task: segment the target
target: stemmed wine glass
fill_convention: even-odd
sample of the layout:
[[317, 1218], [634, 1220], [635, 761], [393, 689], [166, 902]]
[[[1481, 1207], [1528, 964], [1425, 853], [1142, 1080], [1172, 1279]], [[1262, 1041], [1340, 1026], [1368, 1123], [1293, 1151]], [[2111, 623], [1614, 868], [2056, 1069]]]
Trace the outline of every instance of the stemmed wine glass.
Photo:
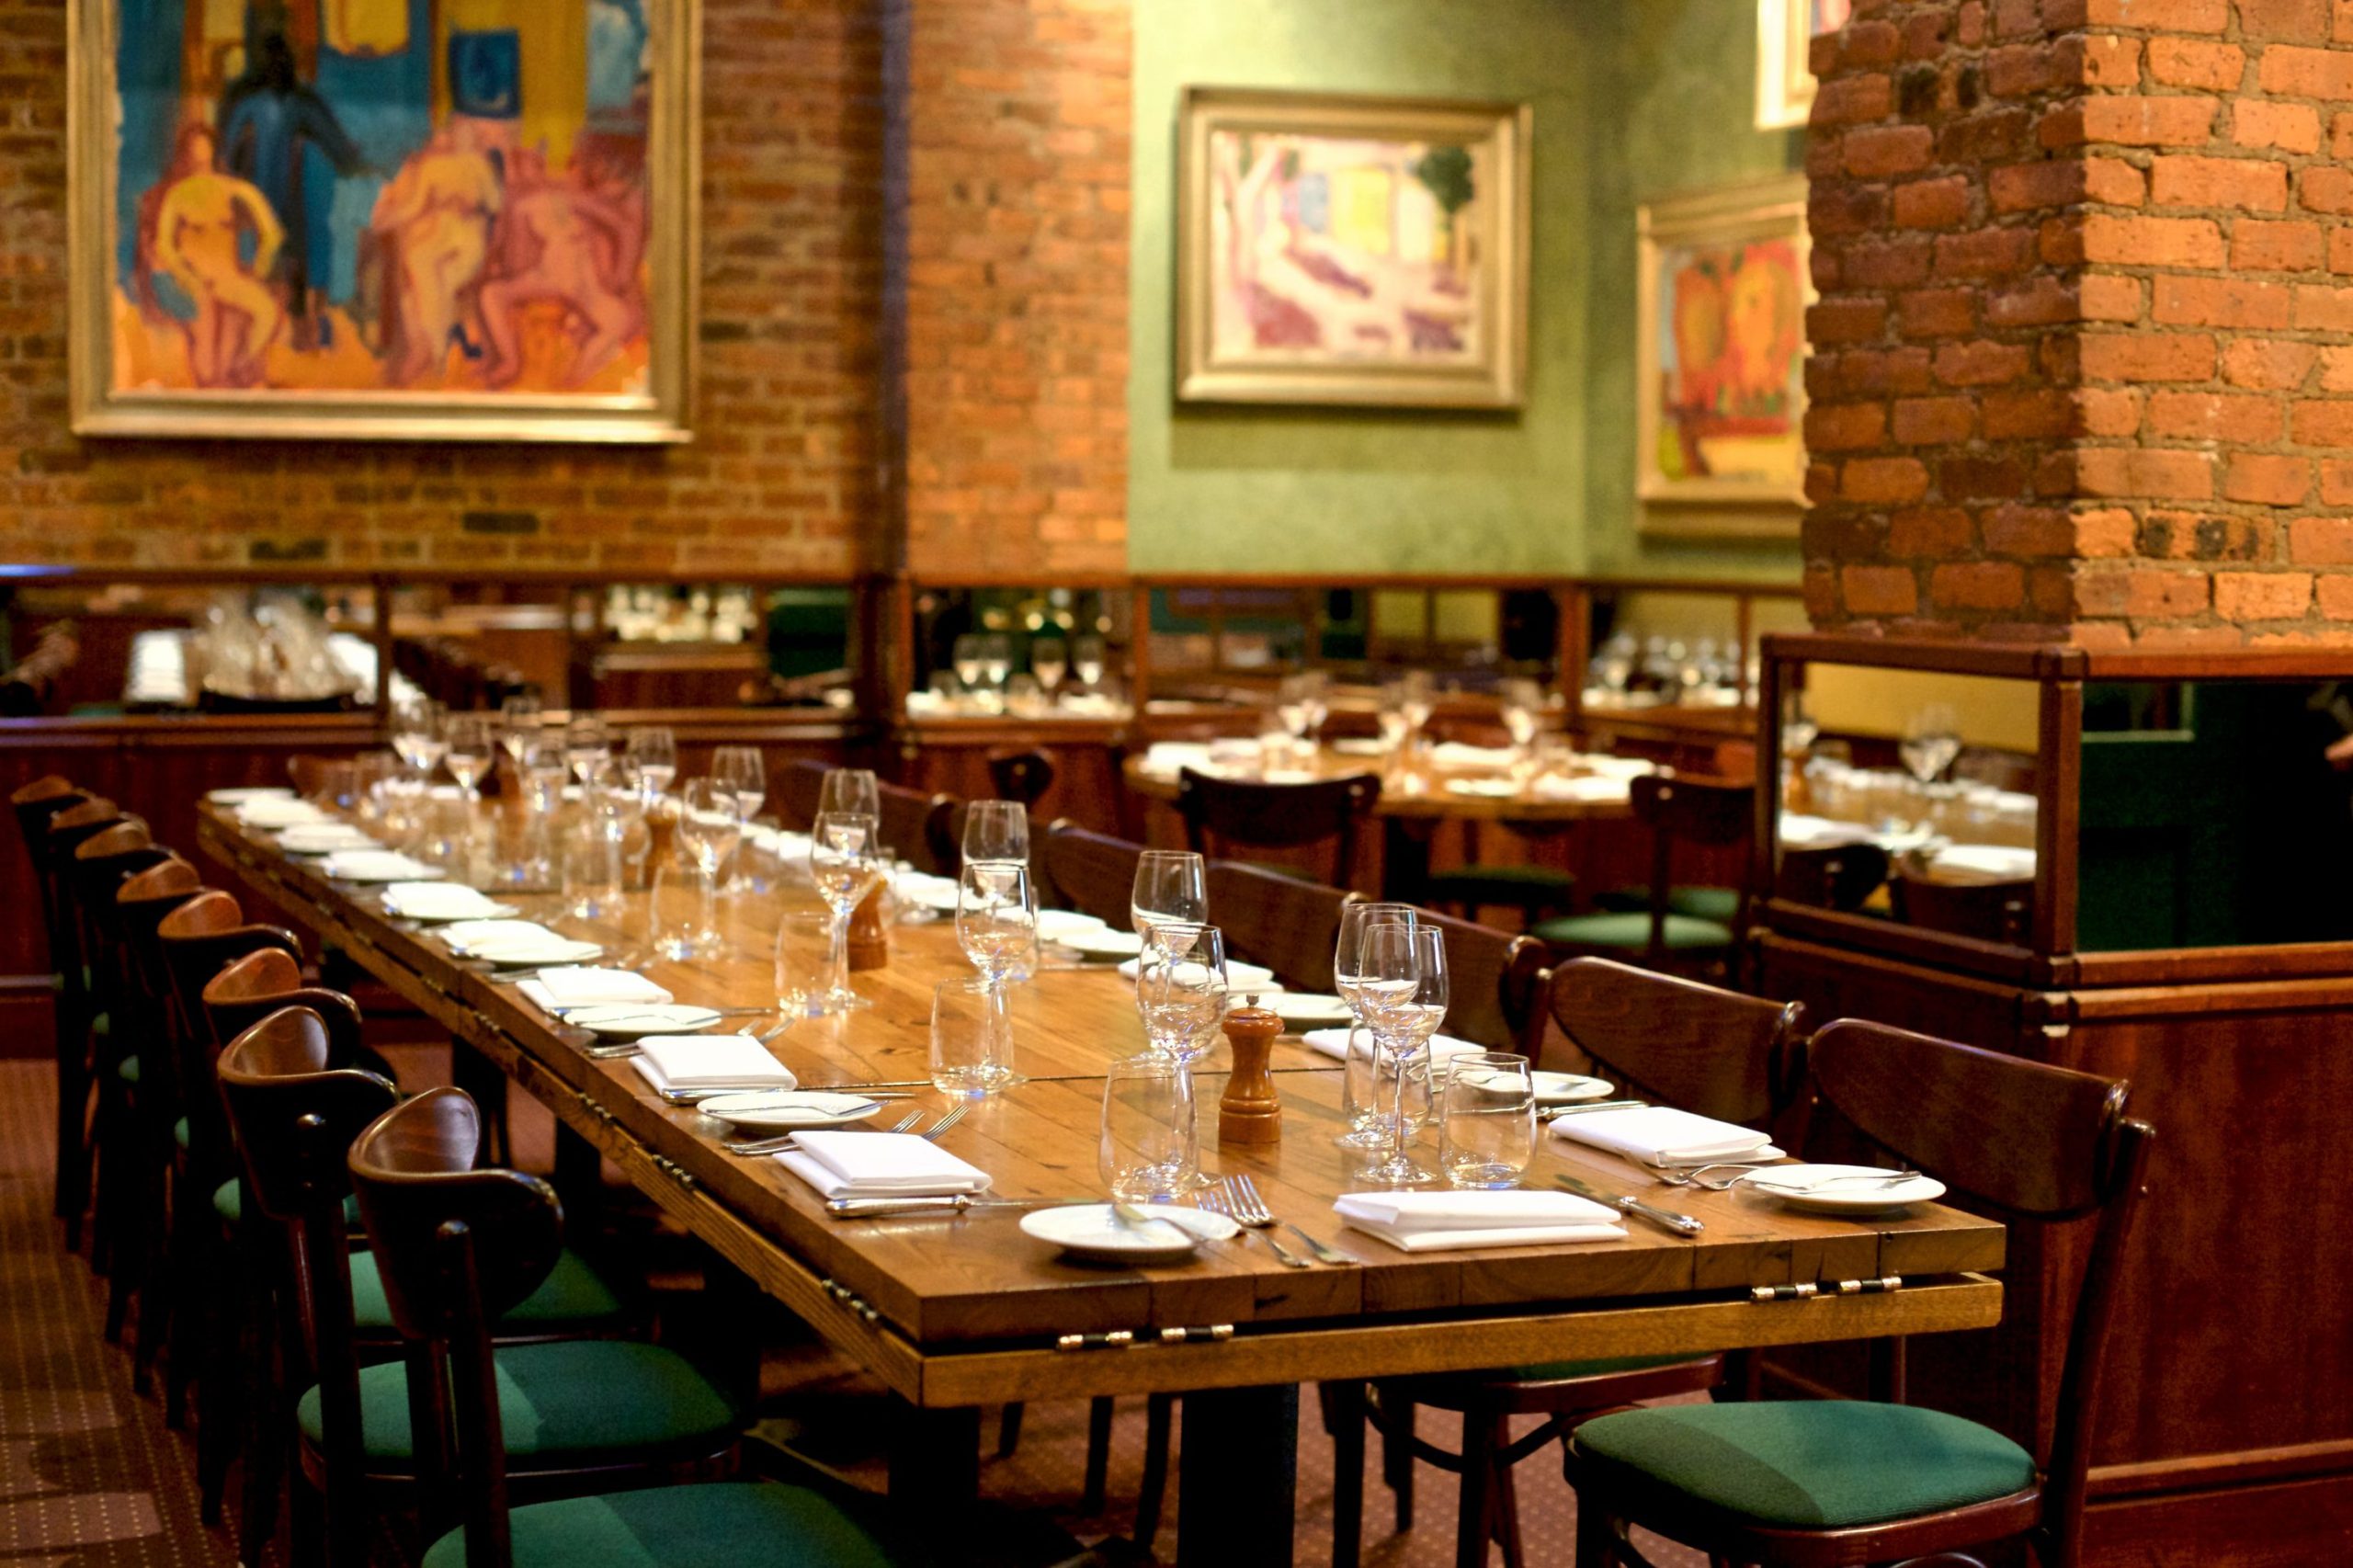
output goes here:
[[1435, 707], [1431, 677], [1427, 671], [1410, 670], [1401, 677], [1399, 700], [1401, 712], [1406, 726], [1404, 751], [1409, 754], [1419, 749], [1423, 736]]
[[1382, 1186], [1422, 1186], [1437, 1179], [1434, 1173], [1412, 1160], [1408, 1153], [1414, 1121], [1407, 1106], [1407, 1085], [1413, 1067], [1426, 1062], [1431, 1041], [1445, 1016], [1449, 997], [1444, 932], [1437, 926], [1385, 921], [1366, 927], [1362, 940], [1362, 971], [1358, 983], [1379, 1045], [1394, 1061], [1394, 1113], [1389, 1159], [1363, 1173], [1364, 1179]]
[[461, 713], [449, 716], [444, 727], [444, 763], [468, 804], [480, 803], [479, 784], [492, 767], [497, 750], [491, 720], [486, 714]]
[[1197, 853], [1147, 849], [1138, 859], [1131, 892], [1131, 926], [1138, 936], [1147, 937], [1154, 926], [1166, 924], [1203, 925], [1208, 917], [1204, 858]]
[[[1029, 866], [1017, 861], [967, 861], [960, 874], [956, 930], [960, 947], [978, 972], [989, 998], [990, 1028], [1003, 1047], [987, 1051], [986, 1060], [1009, 1064], [1011, 1024], [1008, 985], [1034, 974], [1037, 962], [1038, 905]], [[983, 1094], [1017, 1081], [1009, 1074], [983, 1088]]]
[[1060, 638], [1040, 637], [1032, 642], [1030, 651], [1030, 668], [1050, 701], [1056, 696], [1068, 666], [1067, 646]]
[[568, 766], [585, 794], [593, 795], [611, 764], [609, 731], [603, 719], [591, 715], [573, 719], [565, 728], [564, 742]]
[[446, 744], [443, 730], [447, 718], [442, 705], [435, 700], [422, 699], [397, 709], [392, 740], [395, 752], [413, 774], [415, 787], [421, 790], [439, 765]]
[[499, 742], [508, 759], [511, 770], [520, 778], [526, 747], [539, 735], [542, 720], [541, 700], [536, 693], [525, 691], [509, 695], [501, 702]]
[[732, 790], [738, 801], [742, 817], [747, 821], [756, 815], [767, 793], [764, 762], [759, 747], [750, 745], [726, 745], [714, 749], [710, 777]]
[[951, 660], [961, 691], [969, 698], [981, 699], [984, 661], [983, 639], [980, 634], [968, 633], [956, 638], [952, 646]]
[[851, 989], [847, 980], [847, 937], [852, 916], [858, 904], [886, 880], [887, 868], [879, 846], [879, 819], [872, 814], [821, 812], [811, 827], [811, 877], [834, 916], [829, 945], [827, 989], [813, 1001], [813, 1013], [830, 1014], [869, 1007], [872, 1004]]
[[1544, 702], [1542, 689], [1534, 680], [1515, 678], [1503, 682], [1500, 691], [1501, 718], [1514, 746], [1524, 761], [1533, 756], [1532, 749], [1539, 731]]
[[1090, 691], [1096, 689], [1102, 680], [1105, 665], [1105, 650], [1102, 638], [1089, 633], [1074, 639], [1070, 645], [1071, 673], [1076, 676], [1082, 687]]
[[622, 778], [648, 806], [665, 795], [677, 772], [676, 744], [672, 730], [663, 726], [638, 726], [628, 731], [621, 763]]
[[[1383, 1117], [1378, 1077], [1381, 1057], [1378, 1038], [1372, 1035], [1369, 1001], [1362, 988], [1369, 976], [1365, 963], [1365, 932], [1373, 926], [1384, 924], [1415, 925], [1418, 914], [1413, 904], [1398, 903], [1358, 903], [1342, 906], [1335, 949], [1335, 990], [1352, 1014], [1344, 1081], [1347, 1130], [1334, 1139], [1337, 1144], [1357, 1149], [1386, 1149], [1393, 1138]], [[1368, 1035], [1371, 1049], [1359, 1054], [1357, 1039], [1360, 1032]]]
[[700, 898], [700, 928], [690, 937], [689, 949], [676, 956], [724, 956], [726, 942], [718, 924], [716, 897], [719, 871], [734, 853], [741, 839], [742, 821], [733, 793], [715, 779], [701, 778], [688, 781], [684, 790], [676, 827], [676, 843], [698, 869]]
[[980, 662], [982, 676], [993, 696], [995, 705], [1001, 710], [1005, 705], [1006, 688], [1011, 667], [1011, 647], [1009, 638], [1000, 633], [988, 633], [981, 638]]
[[1029, 860], [1029, 824], [1024, 804], [1015, 801], [987, 800], [968, 802], [961, 840], [961, 855], [964, 865], [985, 863], [1014, 863], [1026, 866]]
[[[1191, 1116], [1198, 1103], [1190, 1084], [1190, 1065], [1211, 1048], [1228, 1002], [1229, 978], [1222, 931], [1216, 926], [1189, 923], [1166, 923], [1154, 926], [1144, 939], [1137, 968], [1138, 1006], [1152, 1052], [1175, 1063], [1182, 1085], [1179, 1096], [1186, 1115]], [[1196, 1175], [1195, 1185], [1211, 1186], [1211, 1177]], [[1185, 1141], [1198, 1148], [1197, 1129]]]
[[1953, 763], [1961, 748], [1958, 720], [1951, 707], [1939, 703], [1925, 705], [1915, 712], [1907, 722], [1899, 753], [1907, 769], [1922, 786], [1932, 783]]
[[822, 778], [818, 809], [820, 814], [862, 815], [879, 820], [880, 812], [879, 785], [875, 774], [868, 769], [837, 768], [827, 771]]

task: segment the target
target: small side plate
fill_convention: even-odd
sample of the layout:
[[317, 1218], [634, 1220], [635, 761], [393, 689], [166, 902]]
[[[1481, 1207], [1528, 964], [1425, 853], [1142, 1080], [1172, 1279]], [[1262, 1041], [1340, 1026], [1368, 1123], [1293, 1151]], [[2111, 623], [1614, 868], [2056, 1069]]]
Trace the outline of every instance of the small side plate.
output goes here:
[[698, 1107], [703, 1113], [748, 1130], [784, 1131], [847, 1125], [870, 1118], [883, 1108], [883, 1102], [855, 1095], [795, 1090], [791, 1091], [758, 1091], [723, 1095], [701, 1100]]
[[707, 1007], [677, 1004], [614, 1004], [579, 1007], [562, 1016], [563, 1024], [588, 1030], [603, 1039], [635, 1040], [650, 1035], [697, 1033], [719, 1022], [722, 1015]]
[[1026, 1214], [1018, 1223], [1026, 1233], [1063, 1248], [1065, 1253], [1084, 1260], [1134, 1265], [1179, 1263], [1195, 1256], [1199, 1242], [1229, 1240], [1238, 1233], [1238, 1226], [1229, 1218], [1193, 1209], [1165, 1205], [1147, 1206], [1154, 1223], [1123, 1224], [1110, 1204], [1063, 1205]]
[[1558, 1072], [1538, 1071], [1531, 1074], [1536, 1101], [1540, 1105], [1570, 1104], [1608, 1098], [1615, 1091], [1611, 1085], [1600, 1078]]
[[1885, 1179], [1896, 1174], [1881, 1167], [1826, 1164], [1793, 1164], [1763, 1169], [1741, 1181], [1739, 1187], [1774, 1199], [1795, 1210], [1830, 1214], [1870, 1214], [1940, 1198], [1947, 1190], [1943, 1183], [1922, 1174], [1897, 1183]]

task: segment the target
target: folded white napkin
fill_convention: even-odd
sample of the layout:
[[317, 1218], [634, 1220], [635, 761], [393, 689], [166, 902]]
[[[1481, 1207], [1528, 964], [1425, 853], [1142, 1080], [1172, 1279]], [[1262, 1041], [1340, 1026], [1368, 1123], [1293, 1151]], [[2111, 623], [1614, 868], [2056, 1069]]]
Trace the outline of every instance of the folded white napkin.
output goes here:
[[466, 955], [483, 943], [494, 944], [519, 939], [560, 938], [548, 927], [536, 922], [514, 918], [477, 918], [457, 921], [442, 926], [435, 935], [454, 952]]
[[293, 794], [292, 789], [283, 786], [224, 787], [208, 791], [205, 799], [210, 803], [233, 805], [267, 799], [290, 799]]
[[1656, 765], [1647, 759], [1602, 754], [1580, 754], [1575, 760], [1589, 774], [1622, 781], [1656, 772]]
[[985, 1191], [992, 1181], [987, 1173], [915, 1134], [822, 1131], [798, 1133], [794, 1148], [777, 1158], [827, 1199], [948, 1195]]
[[1550, 1124], [1553, 1135], [1617, 1153], [1643, 1165], [1665, 1165], [1714, 1158], [1739, 1158], [1770, 1146], [1769, 1135], [1747, 1128], [1699, 1116], [1672, 1107], [1650, 1106], [1610, 1111], [1593, 1111], [1558, 1117]]
[[1518, 759], [1519, 753], [1513, 747], [1483, 747], [1458, 742], [1445, 742], [1432, 747], [1431, 759], [1437, 767], [1443, 768], [1507, 767]]
[[358, 850], [381, 848], [381, 842], [358, 828], [336, 821], [299, 824], [278, 834], [279, 846], [290, 854], [323, 854], [341, 850]]
[[563, 966], [541, 970], [535, 978], [520, 983], [518, 989], [542, 1008], [552, 1009], [613, 1004], [664, 1004], [674, 1000], [671, 993], [640, 974], [610, 967]]
[[[1300, 1038], [1309, 1048], [1336, 1060], [1346, 1061], [1350, 1030], [1343, 1026], [1305, 1031]], [[1432, 1061], [1441, 1061], [1461, 1053], [1483, 1051], [1491, 1048], [1441, 1034], [1433, 1037], [1430, 1042]]]
[[1348, 1227], [1369, 1233], [1401, 1249], [1410, 1251], [1622, 1240], [1627, 1236], [1622, 1217], [1611, 1209], [1565, 1192], [1507, 1189], [1492, 1191], [1410, 1191], [1347, 1194], [1336, 1200], [1333, 1210]]
[[1930, 868], [1938, 876], [1952, 881], [1978, 882], [2030, 880], [2036, 875], [2037, 855], [2031, 848], [1974, 844], [1954, 845], [1935, 852], [1930, 858]]
[[1802, 813], [1783, 812], [1779, 821], [1779, 837], [1783, 846], [1801, 848], [1822, 847], [1868, 842], [1874, 836], [1871, 829], [1864, 824], [1839, 821]]
[[1628, 779], [1607, 775], [1587, 774], [1565, 778], [1549, 775], [1538, 778], [1531, 786], [1531, 793], [1540, 799], [1562, 801], [1603, 802], [1625, 800], [1629, 792]]
[[[1229, 989], [1235, 992], [1247, 991], [1263, 993], [1281, 990], [1281, 986], [1276, 983], [1272, 970], [1240, 961], [1229, 960], [1227, 970]], [[1131, 981], [1137, 979], [1140, 960], [1131, 959], [1118, 966], [1118, 973]]]
[[474, 889], [457, 884], [429, 881], [393, 881], [380, 894], [385, 910], [404, 918], [437, 920], [482, 920], [499, 914], [503, 906]]
[[1074, 935], [1107, 931], [1108, 927], [1105, 922], [1096, 916], [1074, 912], [1055, 910], [1040, 910], [1037, 917], [1038, 934], [1042, 940], [1058, 941]]
[[1149, 747], [1141, 766], [1144, 772], [1156, 776], [1174, 778], [1184, 768], [1188, 767], [1200, 772], [1212, 772], [1212, 747], [1207, 744], [1162, 742], [1154, 744]]
[[321, 864], [321, 869], [330, 879], [390, 883], [409, 881], [430, 881], [446, 877], [446, 871], [394, 851], [377, 849], [352, 849], [331, 852]]
[[272, 796], [244, 801], [234, 808], [235, 818], [244, 825], [268, 828], [333, 820], [326, 810], [310, 801], [295, 798]]
[[1517, 781], [1507, 778], [1460, 778], [1448, 781], [1446, 788], [1449, 793], [1480, 798], [1503, 799], [1516, 797], [1521, 792], [1521, 787]]
[[649, 1036], [639, 1040], [640, 1054], [631, 1059], [639, 1073], [657, 1090], [787, 1089], [797, 1087], [797, 1077], [758, 1040], [745, 1034], [711, 1036]]

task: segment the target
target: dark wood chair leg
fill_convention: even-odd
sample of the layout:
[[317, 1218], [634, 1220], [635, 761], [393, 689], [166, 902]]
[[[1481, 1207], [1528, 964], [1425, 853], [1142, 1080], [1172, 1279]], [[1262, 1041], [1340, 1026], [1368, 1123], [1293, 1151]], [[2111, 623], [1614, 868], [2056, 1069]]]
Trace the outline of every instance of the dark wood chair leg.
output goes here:
[[136, 1288], [138, 1309], [132, 1385], [138, 1394], [152, 1392], [154, 1370], [172, 1335], [175, 1311], [190, 1293], [183, 1288], [180, 1273], [186, 1250], [177, 1238], [170, 1194], [171, 1175], [166, 1157], [153, 1153], [159, 1147], [169, 1147], [171, 1134], [165, 1130], [161, 1146], [150, 1140], [143, 1154], [146, 1199], [142, 1207], [145, 1221]]
[[1392, 1492], [1396, 1532], [1403, 1534], [1413, 1528], [1414, 1456], [1412, 1447], [1416, 1412], [1412, 1403], [1400, 1400], [1392, 1404], [1384, 1403], [1385, 1420], [1382, 1436], [1382, 1470], [1384, 1482]]
[[1493, 1477], [1496, 1448], [1496, 1429], [1503, 1418], [1474, 1410], [1464, 1413], [1461, 1442], [1456, 1556], [1456, 1568], [1485, 1568], [1492, 1528]]
[[[244, 1464], [241, 1492], [240, 1561], [246, 1565], [260, 1564], [264, 1549], [275, 1535], [280, 1501], [289, 1483], [289, 1451], [292, 1417], [272, 1325], [278, 1321], [275, 1290], [266, 1273], [254, 1273], [238, 1331], [247, 1336], [244, 1348], [257, 1374], [250, 1400], [243, 1402], [243, 1425], [230, 1429], [242, 1439]], [[209, 1426], [212, 1414], [208, 1406], [199, 1418]]]
[[193, 1287], [171, 1290], [174, 1303], [165, 1370], [166, 1425], [177, 1430], [186, 1426], [191, 1387], [196, 1383], [210, 1344], [219, 1332], [223, 1302], [210, 1283], [230, 1270], [220, 1221], [208, 1194], [199, 1194], [184, 1172], [174, 1183], [177, 1197], [173, 1216], [170, 1285]]
[[1081, 1511], [1088, 1515], [1099, 1515], [1107, 1506], [1108, 1471], [1115, 1404], [1111, 1396], [1097, 1396], [1090, 1400], [1088, 1435]]
[[[1000, 1459], [1010, 1458], [1017, 1450], [1026, 1408], [1022, 1402], [1011, 1402], [1001, 1409], [995, 1455]], [[1093, 1463], [1091, 1449], [1089, 1459], [1090, 1471]]]
[[[1499, 1545], [1505, 1568], [1524, 1568], [1523, 1545], [1519, 1528], [1516, 1484], [1511, 1465], [1499, 1463], [1493, 1469], [1491, 1513], [1494, 1538]], [[1507, 1425], [1497, 1431], [1497, 1444], [1508, 1447], [1509, 1434]]]
[[1358, 1568], [1361, 1556], [1366, 1445], [1363, 1383], [1352, 1381], [1320, 1384], [1325, 1425], [1333, 1441], [1335, 1475], [1332, 1568]]
[[1581, 1495], [1576, 1520], [1574, 1568], [1612, 1568], [1615, 1561], [1614, 1538], [1611, 1522], [1598, 1507]]
[[1164, 1511], [1167, 1483], [1175, 1394], [1163, 1392], [1148, 1395], [1145, 1455], [1139, 1492], [1133, 1541], [1148, 1553], [1158, 1531]]
[[[255, 1292], [250, 1282], [260, 1276], [262, 1264], [247, 1236], [242, 1233], [222, 1237], [219, 1255], [232, 1261], [216, 1298], [208, 1303], [208, 1331], [202, 1342], [202, 1363], [197, 1378], [197, 1452], [201, 1517], [204, 1523], [216, 1526], [221, 1520], [230, 1469], [241, 1448], [251, 1453], [255, 1446], [248, 1439], [249, 1410], [265, 1411], [270, 1403], [266, 1341], [257, 1342], [253, 1319]], [[246, 1386], [249, 1377], [256, 1384], [249, 1400]]]

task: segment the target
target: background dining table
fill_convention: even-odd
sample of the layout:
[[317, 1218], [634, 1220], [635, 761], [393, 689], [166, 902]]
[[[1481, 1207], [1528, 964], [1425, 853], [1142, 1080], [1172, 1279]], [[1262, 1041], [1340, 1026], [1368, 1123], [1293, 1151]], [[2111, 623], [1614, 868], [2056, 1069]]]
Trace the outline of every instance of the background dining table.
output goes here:
[[[659, 1098], [628, 1059], [587, 1055], [591, 1037], [542, 1011], [509, 983], [382, 909], [374, 888], [336, 882], [218, 808], [205, 809], [203, 847], [241, 881], [426, 1013], [551, 1109], [575, 1158], [596, 1154], [903, 1402], [890, 1485], [926, 1500], [935, 1521], [978, 1489], [979, 1408], [1006, 1401], [1181, 1392], [1188, 1436], [1179, 1461], [1180, 1561], [1228, 1568], [1290, 1562], [1299, 1384], [1575, 1358], [1667, 1354], [1985, 1327], [2000, 1318], [2005, 1233], [1998, 1223], [1932, 1204], [1860, 1219], [1802, 1215], [1758, 1197], [1667, 1187], [1614, 1156], [1544, 1136], [1526, 1186], [1570, 1176], [1698, 1216], [1706, 1231], [1689, 1241], [1639, 1221], [1609, 1243], [1408, 1253], [1340, 1225], [1331, 1205], [1352, 1183], [1342, 1148], [1339, 1065], [1285, 1036], [1274, 1055], [1285, 1125], [1278, 1144], [1216, 1148], [1214, 1104], [1227, 1062], [1223, 1042], [1199, 1065], [1205, 1166], [1253, 1176], [1272, 1210], [1358, 1261], [1288, 1268], [1256, 1236], [1206, 1245], [1192, 1262], [1152, 1268], [1076, 1265], [1017, 1229], [1020, 1209], [855, 1221], [831, 1217], [816, 1192], [775, 1160], [730, 1154], [728, 1125]], [[940, 1145], [988, 1171], [998, 1196], [1085, 1199], [1100, 1194], [1097, 1153], [1105, 1070], [1144, 1048], [1131, 986], [1110, 968], [1049, 963], [1015, 1001], [1018, 1086], [977, 1102]], [[792, 1022], [769, 1046], [806, 1087], [925, 1080], [932, 985], [969, 971], [948, 920], [893, 927], [890, 964], [853, 976], [870, 1009]], [[771, 950], [779, 910], [816, 902], [808, 887], [726, 900], [730, 956], [634, 965], [685, 1003], [772, 1010], [777, 999]], [[608, 920], [570, 919], [555, 894], [494, 892], [522, 913], [628, 958], [648, 949], [654, 896], [640, 890]], [[1806, 1299], [1759, 1299], [1757, 1287], [1822, 1286]], [[1892, 1279], [1899, 1289], [1842, 1294], [1838, 1282]], [[954, 1102], [926, 1089], [915, 1101], [937, 1113]], [[739, 1020], [764, 1033], [773, 1017]]]

